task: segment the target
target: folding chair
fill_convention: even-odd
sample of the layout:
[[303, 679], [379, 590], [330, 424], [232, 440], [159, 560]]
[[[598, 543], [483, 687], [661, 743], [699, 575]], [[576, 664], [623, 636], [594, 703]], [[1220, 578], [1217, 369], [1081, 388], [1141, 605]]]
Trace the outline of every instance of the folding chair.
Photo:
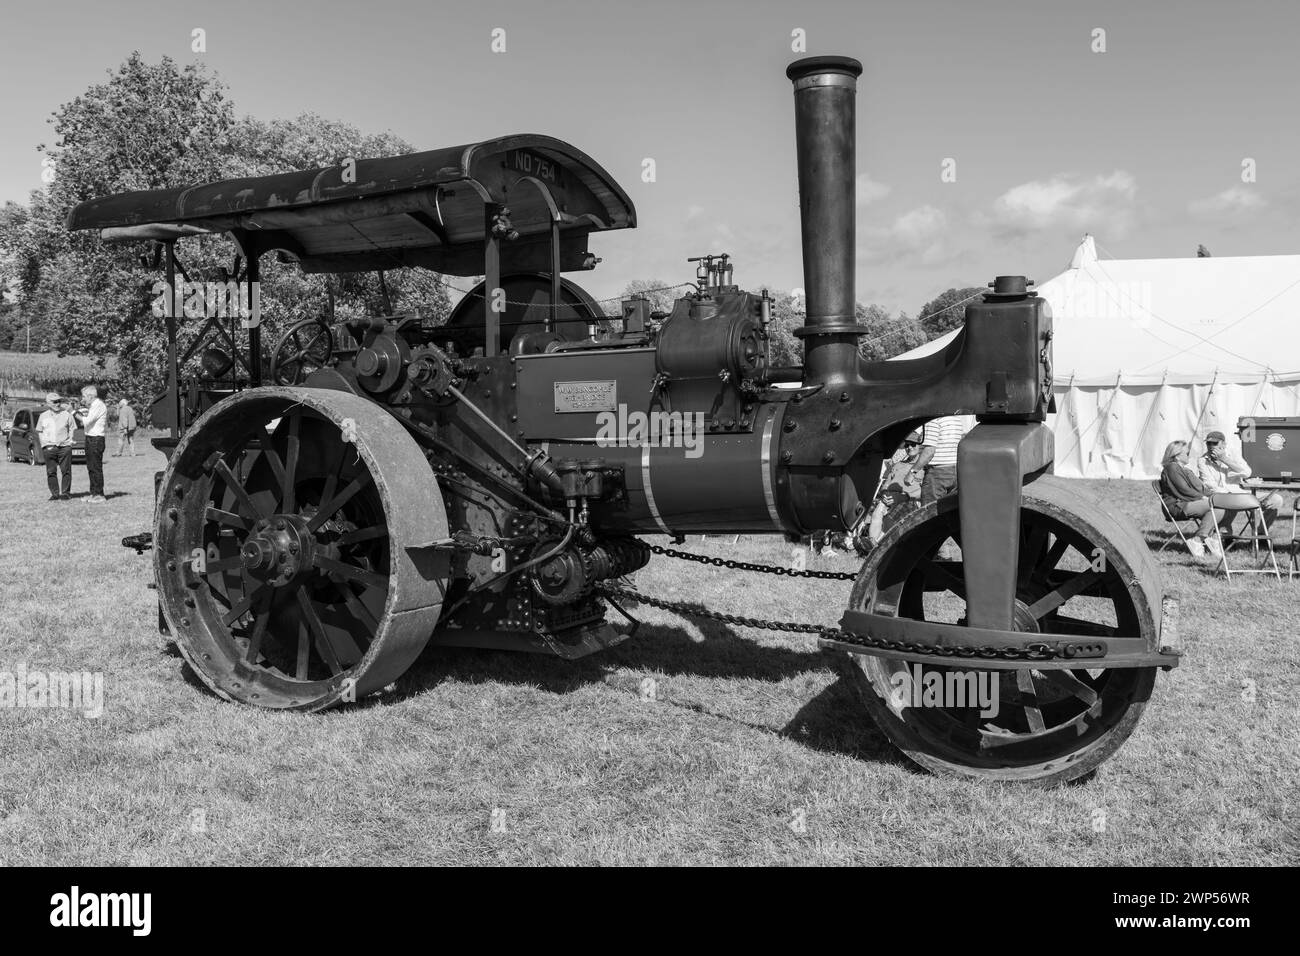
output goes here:
[[[1220, 561], [1229, 582], [1234, 574], [1273, 574], [1278, 581], [1282, 580], [1269, 527], [1261, 505], [1258, 506], [1247, 513], [1247, 522], [1241, 535], [1234, 534], [1227, 543], [1223, 539], [1221, 530], [1216, 523], [1215, 533], [1219, 537], [1221, 554]], [[1234, 547], [1249, 542], [1252, 554], [1257, 556], [1262, 549], [1267, 552], [1267, 567], [1232, 569], [1228, 563], [1228, 552]], [[1295, 532], [1295, 521], [1293, 512], [1293, 536]]]
[[[1199, 526], [1199, 519], [1193, 518], [1178, 519], [1174, 517], [1164, 501], [1159, 480], [1151, 481], [1151, 487], [1160, 506], [1161, 512], [1166, 522], [1173, 524], [1175, 531], [1185, 547], [1188, 547], [1188, 537], [1183, 528], [1183, 522], [1189, 522]], [[1157, 555], [1173, 544], [1173, 538], [1168, 538], [1156, 552]]]

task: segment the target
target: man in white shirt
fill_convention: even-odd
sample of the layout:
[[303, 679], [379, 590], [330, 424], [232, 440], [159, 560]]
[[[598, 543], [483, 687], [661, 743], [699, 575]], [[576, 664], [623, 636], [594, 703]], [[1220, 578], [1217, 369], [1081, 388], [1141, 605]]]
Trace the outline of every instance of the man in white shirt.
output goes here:
[[103, 459], [106, 441], [106, 430], [108, 414], [106, 405], [98, 396], [96, 386], [87, 386], [82, 389], [81, 395], [86, 411], [77, 417], [85, 432], [86, 460], [91, 494], [84, 500], [91, 503], [105, 502], [103, 480]]
[[967, 420], [961, 416], [947, 416], [927, 421], [922, 430], [922, 447], [912, 470], [913, 477], [921, 482], [921, 504], [925, 505], [954, 492], [957, 486], [957, 447], [967, 431]]
[[72, 446], [74, 442], [75, 423], [72, 412], [65, 408], [57, 393], [48, 393], [45, 399], [45, 409], [37, 420], [36, 429], [45, 464], [51, 501], [70, 499]]
[[[1210, 492], [1222, 494], [1252, 494], [1260, 503], [1266, 524], [1271, 527], [1283, 503], [1282, 495], [1269, 491], [1255, 492], [1239, 483], [1253, 474], [1250, 466], [1241, 458], [1235, 455], [1228, 449], [1224, 432], [1212, 431], [1205, 438], [1206, 453], [1196, 460], [1197, 476]], [[1233, 520], [1238, 512], [1227, 509], [1220, 524], [1221, 532], [1230, 537]]]

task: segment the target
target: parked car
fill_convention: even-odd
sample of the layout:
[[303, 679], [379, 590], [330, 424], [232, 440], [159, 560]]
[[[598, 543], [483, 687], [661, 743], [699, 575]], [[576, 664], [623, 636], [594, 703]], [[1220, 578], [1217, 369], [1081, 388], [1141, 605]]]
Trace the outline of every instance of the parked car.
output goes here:
[[[12, 423], [4, 439], [6, 460], [11, 462], [24, 461], [31, 465], [44, 464], [44, 457], [36, 432], [36, 425], [43, 408], [38, 405], [18, 407], [14, 412]], [[85, 461], [85, 430], [79, 427], [75, 429], [72, 459], [74, 463]]]

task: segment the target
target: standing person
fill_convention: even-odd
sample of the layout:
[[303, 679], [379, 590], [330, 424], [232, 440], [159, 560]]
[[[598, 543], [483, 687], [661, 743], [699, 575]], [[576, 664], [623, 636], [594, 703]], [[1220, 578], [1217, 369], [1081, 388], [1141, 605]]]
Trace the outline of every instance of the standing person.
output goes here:
[[[1227, 446], [1225, 434], [1220, 431], [1212, 431], [1205, 437], [1206, 452], [1196, 461], [1197, 477], [1211, 492], [1221, 495], [1250, 495], [1258, 500], [1267, 527], [1271, 528], [1284, 501], [1279, 493], [1267, 491], [1253, 492], [1239, 484], [1241, 479], [1249, 478], [1252, 473], [1250, 466], [1241, 458], [1232, 454]], [[1229, 509], [1220, 523], [1221, 535], [1230, 538], [1232, 534], [1232, 525], [1237, 512]], [[1214, 503], [1221, 504], [1229, 500], [1216, 498]]]
[[921, 483], [921, 504], [925, 505], [954, 492], [957, 486], [957, 447], [967, 430], [965, 420], [960, 416], [945, 416], [927, 422], [922, 430], [922, 447], [911, 470], [913, 477]]
[[85, 500], [91, 503], [105, 502], [103, 480], [103, 458], [106, 440], [107, 408], [104, 402], [98, 398], [96, 386], [85, 386], [81, 392], [82, 399], [87, 411], [78, 417], [81, 425], [85, 431], [85, 450], [90, 489], [90, 494]]
[[134, 434], [137, 427], [137, 421], [134, 411], [126, 398], [121, 398], [118, 404], [118, 421], [119, 441], [118, 450], [114, 453], [113, 457], [121, 457], [126, 449], [129, 448], [131, 457], [136, 456], [134, 441]]
[[[56, 393], [48, 393], [45, 398], [45, 409], [39, 417], [36, 428], [44, 459], [51, 501], [70, 499], [72, 447], [74, 443], [75, 423], [73, 413], [65, 407]], [[61, 472], [61, 488], [58, 473]]]

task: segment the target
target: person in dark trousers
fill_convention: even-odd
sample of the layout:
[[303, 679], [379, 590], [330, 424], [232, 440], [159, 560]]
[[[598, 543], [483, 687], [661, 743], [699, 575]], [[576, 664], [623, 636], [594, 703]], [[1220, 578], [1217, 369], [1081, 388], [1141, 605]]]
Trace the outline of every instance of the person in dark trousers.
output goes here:
[[1223, 520], [1225, 511], [1213, 508], [1209, 489], [1201, 482], [1189, 460], [1189, 444], [1185, 441], [1174, 441], [1168, 445], [1163, 456], [1160, 483], [1162, 498], [1172, 517], [1181, 520], [1200, 519], [1198, 528], [1194, 536], [1188, 539], [1188, 550], [1194, 557], [1201, 558], [1208, 552], [1217, 557], [1222, 553], [1214, 533], [1215, 524]]
[[957, 447], [967, 431], [965, 421], [961, 416], [945, 416], [926, 423], [922, 430], [922, 445], [912, 469], [913, 480], [921, 482], [920, 501], [923, 506], [956, 491], [957, 485]]
[[77, 416], [79, 421], [85, 432], [85, 442], [86, 462], [90, 487], [90, 495], [84, 500], [89, 503], [101, 503], [105, 501], [103, 479], [103, 459], [106, 442], [106, 430], [108, 414], [106, 405], [98, 396], [95, 386], [86, 386], [81, 393], [85, 411]]
[[[38, 419], [36, 428], [44, 459], [51, 501], [70, 499], [72, 450], [76, 425], [72, 412], [65, 407], [56, 393], [47, 393], [45, 400], [45, 409]], [[59, 478], [61, 471], [61, 485]]]

